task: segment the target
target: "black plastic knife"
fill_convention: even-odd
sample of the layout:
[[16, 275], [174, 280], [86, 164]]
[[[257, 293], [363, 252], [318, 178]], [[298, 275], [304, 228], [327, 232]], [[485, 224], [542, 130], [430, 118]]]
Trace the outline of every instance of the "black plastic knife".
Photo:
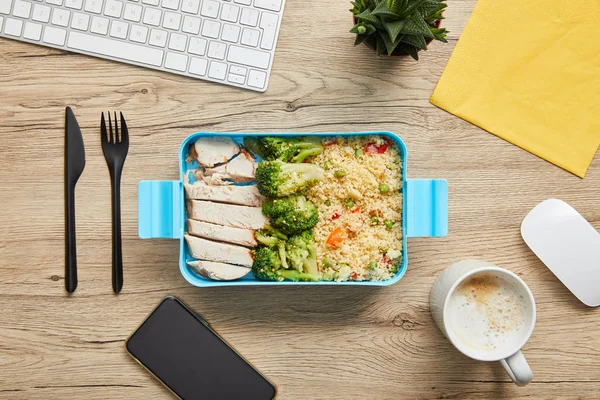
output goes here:
[[68, 293], [74, 292], [77, 286], [77, 265], [75, 223], [75, 186], [85, 166], [85, 156], [84, 145], [80, 128], [74, 115], [70, 107], [66, 107], [65, 132], [65, 231], [66, 246], [65, 286]]

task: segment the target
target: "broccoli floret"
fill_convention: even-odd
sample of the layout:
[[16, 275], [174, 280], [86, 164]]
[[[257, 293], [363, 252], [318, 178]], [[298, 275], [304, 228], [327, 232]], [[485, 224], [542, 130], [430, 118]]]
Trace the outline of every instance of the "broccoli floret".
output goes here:
[[320, 154], [323, 150], [323, 146], [319, 137], [288, 137], [278, 136], [276, 137], [258, 137], [255, 142], [249, 141], [248, 143], [257, 149], [257, 153], [266, 160], [278, 160], [286, 162], [302, 163], [306, 157]]
[[318, 223], [318, 211], [316, 205], [308, 200], [302, 195], [295, 195], [284, 198], [269, 200], [263, 204], [263, 214], [270, 218], [271, 224], [285, 234], [292, 235], [312, 228]]
[[279, 253], [268, 247], [260, 247], [254, 251], [253, 258], [252, 273], [256, 279], [263, 280], [280, 281], [284, 279], [280, 274], [280, 270], [283, 270]]
[[300, 233], [300, 234], [290, 237], [286, 244], [286, 249], [287, 257], [292, 267], [298, 271], [314, 275], [319, 275], [316, 257], [316, 244], [315, 244], [313, 232], [308, 230]]
[[324, 175], [324, 170], [314, 164], [304, 163], [292, 164], [294, 163], [286, 163], [278, 160], [268, 161], [264, 160], [259, 163], [256, 172], [257, 185], [260, 193], [265, 196], [278, 198], [288, 196], [304, 190], [310, 185], [316, 181], [323, 179]]
[[280, 240], [287, 241], [287, 236], [281, 232], [270, 225], [266, 224], [264, 228], [259, 230], [255, 232], [255, 237], [258, 242], [268, 247], [273, 247], [278, 244]]
[[279, 252], [267, 247], [260, 247], [254, 251], [254, 260], [252, 268], [252, 272], [255, 278], [260, 280], [275, 281], [282, 281], [286, 279], [294, 281], [319, 281], [321, 276], [304, 273], [294, 270], [290, 270], [283, 268]]

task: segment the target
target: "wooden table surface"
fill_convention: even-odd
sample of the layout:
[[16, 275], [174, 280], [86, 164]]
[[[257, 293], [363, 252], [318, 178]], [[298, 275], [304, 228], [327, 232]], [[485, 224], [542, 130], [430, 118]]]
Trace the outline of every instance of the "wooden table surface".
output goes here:
[[[175, 294], [206, 319], [243, 355], [277, 385], [279, 399], [600, 398], [600, 314], [577, 301], [522, 242], [519, 227], [527, 211], [549, 196], [564, 199], [581, 212], [599, 230], [600, 226], [600, 156], [582, 180], [429, 104], [428, 99], [475, 4], [475, 0], [450, 0], [444, 24], [450, 31], [449, 44], [433, 43], [418, 63], [408, 59], [378, 59], [365, 47], [353, 48], [348, 1], [288, 0], [268, 91], [261, 94], [7, 40], [0, 40], [0, 204], [0, 397], [14, 399], [166, 399], [172, 395], [125, 353], [124, 340], [165, 295]], [[139, 240], [137, 233], [137, 183], [143, 179], [176, 179], [178, 146], [186, 136], [196, 131], [241, 132], [292, 131], [355, 131], [388, 129], [401, 135], [410, 151], [408, 177], [447, 178], [450, 186], [449, 237], [441, 239], [409, 239], [410, 260], [408, 272], [400, 282], [388, 288], [334, 287], [226, 288], [204, 289], [189, 286], [179, 273], [177, 240]], [[458, 353], [435, 327], [428, 309], [428, 293], [437, 274], [448, 265], [465, 258], [482, 258], [518, 273], [529, 285], [537, 301], [538, 321], [532, 337], [523, 350], [536, 376], [529, 387], [515, 387], [498, 363], [475, 362]], [[122, 181], [124, 288], [120, 295], [111, 293], [111, 223], [109, 177], [100, 144], [100, 112], [119, 109], [126, 115], [132, 139]], [[72, 106], [83, 130], [87, 164], [76, 188], [79, 289], [70, 297], [64, 290], [64, 212], [63, 185], [64, 106]]]

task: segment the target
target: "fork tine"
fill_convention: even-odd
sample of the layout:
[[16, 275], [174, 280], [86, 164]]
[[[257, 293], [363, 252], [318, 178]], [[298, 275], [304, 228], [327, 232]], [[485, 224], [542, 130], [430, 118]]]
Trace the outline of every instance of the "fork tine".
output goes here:
[[118, 123], [117, 114], [116, 116], [116, 111], [114, 112], [115, 126], [115, 144], [118, 143], [120, 143], [121, 140], [120, 139]]
[[128, 130], [125, 119], [122, 112], [120, 112], [121, 126], [121, 140], [123, 141], [127, 141], [128, 139]]
[[113, 133], [112, 122], [110, 112], [107, 112], [109, 121], [109, 138], [108, 142], [112, 144], [113, 143]]
[[108, 142], [107, 132], [105, 119], [104, 114], [102, 111], [101, 118], [101, 141], [104, 142]]

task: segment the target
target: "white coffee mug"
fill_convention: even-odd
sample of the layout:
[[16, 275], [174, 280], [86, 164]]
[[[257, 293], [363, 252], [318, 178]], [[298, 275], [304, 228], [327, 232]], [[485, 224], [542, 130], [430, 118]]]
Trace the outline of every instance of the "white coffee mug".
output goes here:
[[[526, 385], [532, 380], [533, 374], [521, 350], [532, 334], [536, 318], [535, 302], [532, 293], [524, 281], [515, 274], [511, 272], [484, 261], [474, 260], [465, 260], [452, 265], [440, 273], [433, 285], [430, 295], [430, 310], [434, 320], [442, 332], [459, 351], [471, 358], [482, 361], [499, 361], [515, 384], [522, 386]], [[467, 279], [481, 273], [488, 273], [506, 280], [511, 284], [521, 293], [518, 305], [524, 312], [521, 328], [510, 343], [504, 343], [498, 348], [494, 347], [494, 351], [487, 351], [483, 349], [466, 345], [464, 339], [460, 340], [455, 328], [450, 326], [451, 312], [457, 313], [449, 304], [452, 296]]]

